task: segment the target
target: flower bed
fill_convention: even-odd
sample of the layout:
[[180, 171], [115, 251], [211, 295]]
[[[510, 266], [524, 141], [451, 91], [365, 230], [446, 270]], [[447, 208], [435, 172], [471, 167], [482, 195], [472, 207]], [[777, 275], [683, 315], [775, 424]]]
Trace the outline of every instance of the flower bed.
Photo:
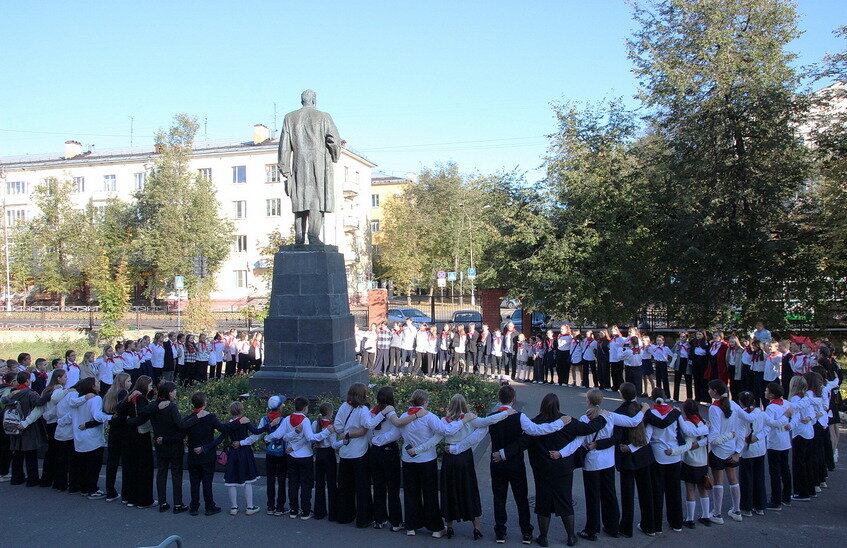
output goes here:
[[[381, 386], [390, 385], [395, 387], [395, 398], [398, 410], [405, 410], [411, 393], [416, 389], [425, 389], [429, 394], [430, 400], [428, 408], [437, 415], [443, 416], [453, 395], [459, 393], [464, 395], [472, 412], [484, 416], [491, 410], [496, 398], [499, 387], [497, 383], [484, 380], [474, 377], [452, 377], [442, 381], [425, 380], [419, 377], [403, 377], [395, 379], [379, 376], [372, 376], [369, 382], [372, 392], [368, 402], [374, 406], [376, 399], [376, 392]], [[273, 394], [251, 392], [249, 388], [249, 375], [240, 375], [218, 380], [211, 380], [186, 387], [179, 387], [177, 391], [177, 401], [180, 411], [184, 415], [190, 413], [193, 408], [190, 400], [193, 393], [199, 391], [207, 395], [207, 409], [218, 416], [219, 420], [224, 421], [229, 418], [229, 404], [234, 401], [241, 401], [245, 407], [245, 415], [256, 424], [267, 411], [267, 398]], [[343, 401], [340, 397], [332, 395], [316, 398], [318, 403], [331, 402], [337, 410]], [[293, 400], [296, 395], [286, 395], [288, 398], [281, 411], [284, 416], [293, 412]], [[314, 419], [317, 415], [317, 406], [310, 407], [310, 418]], [[263, 450], [263, 443], [259, 442], [253, 446], [256, 451]]]

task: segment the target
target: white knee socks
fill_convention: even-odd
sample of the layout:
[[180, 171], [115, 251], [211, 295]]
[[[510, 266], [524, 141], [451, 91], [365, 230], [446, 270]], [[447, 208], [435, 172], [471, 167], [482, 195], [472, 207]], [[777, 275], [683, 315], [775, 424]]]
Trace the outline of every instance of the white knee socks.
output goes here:
[[246, 508], [253, 508], [253, 492], [252, 483], [245, 483], [245, 490]]
[[684, 521], [693, 521], [695, 513], [696, 501], [686, 501], [685, 506], [685, 516]]
[[713, 488], [713, 500], [712, 511], [714, 516], [720, 516], [722, 511], [722, 505], [723, 493], [724, 487], [716, 485]]
[[233, 508], [237, 508], [238, 506], [237, 487], [235, 486], [229, 486], [228, 489], [231, 502], [231, 507]]
[[732, 502], [732, 509], [734, 513], [740, 512], [740, 500], [741, 496], [739, 484], [730, 484], [730, 490]]
[[708, 496], [700, 498], [701, 510], [701, 517], [705, 519], [712, 517], [710, 509], [710, 500]]

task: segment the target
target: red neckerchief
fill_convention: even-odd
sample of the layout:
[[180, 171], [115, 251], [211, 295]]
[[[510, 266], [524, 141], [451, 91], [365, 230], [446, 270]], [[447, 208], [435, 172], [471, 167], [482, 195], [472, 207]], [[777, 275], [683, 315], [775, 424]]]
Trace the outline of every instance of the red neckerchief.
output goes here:
[[129, 398], [132, 403], [136, 403], [137, 400], [140, 395], [140, 393], [135, 393], [137, 394], [134, 394]]
[[370, 412], [375, 415], [382, 411], [381, 410], [379, 406], [376, 406], [372, 408]]
[[702, 421], [701, 417], [697, 415], [687, 415], [686, 418], [689, 422], [691, 422], [696, 425], [701, 423]]
[[665, 404], [655, 404], [652, 409], [658, 410], [660, 414], [664, 416], [668, 414], [672, 409], [671, 405]]
[[111, 363], [114, 363], [114, 357], [106, 357], [104, 361]]
[[322, 428], [326, 428], [330, 426], [333, 422], [332, 420], [322, 419], [320, 419], [320, 423], [322, 427]]
[[71, 367], [75, 367], [79, 368], [77, 364], [74, 362], [66, 362], [66, 366], [69, 368]]
[[745, 410], [748, 414], [752, 413], [753, 410], [757, 408], [751, 406], [751, 407], [746, 408]]
[[17, 388], [16, 390], [23, 390], [31, 388], [26, 384], [20, 384]]
[[511, 333], [516, 331], [516, 329], [507, 329], [507, 331], [505, 332], [507, 335]]
[[200, 342], [199, 345], [200, 349], [204, 351], [206, 350], [208, 345], [204, 342]]
[[506, 406], [502, 406], [498, 408], [497, 412], [501, 412], [506, 411], [510, 409], [510, 407]]
[[271, 422], [272, 422], [281, 416], [281, 413], [278, 411], [269, 411], [267, 414], [269, 424]]
[[[453, 419], [452, 418], [448, 416], [449, 417], [445, 417], [445, 419], [448, 423], [452, 422]], [[464, 414], [461, 414], [459, 417], [459, 419], [463, 419], [464, 418]]]
[[201, 408], [196, 408], [198, 409], [193, 409], [192, 413], [196, 415], [197, 414], [204, 410]]
[[720, 400], [713, 400], [712, 405], [715, 406], [720, 406]]
[[407, 412], [408, 412], [409, 415], [414, 415], [423, 408], [421, 407], [410, 407]]
[[235, 417], [229, 420], [230, 423], [235, 422], [240, 420], [241, 416], [237, 416], [239, 417]]
[[450, 332], [442, 332], [441, 335], [442, 340], [450, 335]]
[[47, 374], [39, 371], [35, 371], [35, 375], [40, 378], [46, 379], [48, 376]]
[[781, 406], [783, 405], [783, 399], [781, 398], [777, 398], [773, 400], [769, 403]]
[[289, 417], [291, 425], [291, 426], [296, 427], [300, 425], [303, 421], [305, 419], [305, 415], [301, 413], [292, 413]]
[[494, 335], [493, 340], [498, 343], [501, 342], [502, 338], [502, 336], [500, 336]]

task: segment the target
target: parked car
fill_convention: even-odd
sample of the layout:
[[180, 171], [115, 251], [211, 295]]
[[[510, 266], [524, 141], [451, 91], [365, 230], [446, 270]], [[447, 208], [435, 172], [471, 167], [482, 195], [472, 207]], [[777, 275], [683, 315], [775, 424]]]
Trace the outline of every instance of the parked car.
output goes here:
[[521, 306], [521, 302], [519, 299], [511, 298], [504, 298], [499, 305], [501, 309], [507, 308], [505, 309], [515, 309]]
[[482, 315], [479, 311], [471, 310], [459, 310], [454, 312], [451, 319], [451, 323], [455, 325], [458, 324], [464, 324], [466, 328], [469, 323], [475, 323], [479, 326], [482, 322]]
[[[539, 312], [533, 312], [531, 315], [531, 332], [538, 332], [546, 329], [547, 325], [551, 318], [549, 315]], [[514, 323], [516, 331], [522, 331], [523, 327], [523, 308], [517, 308], [510, 314], [504, 315], [501, 329], [505, 329], [505, 325], [510, 321]]]
[[407, 318], [411, 318], [415, 326], [419, 326], [423, 323], [432, 323], [432, 319], [417, 308], [393, 308], [388, 310], [387, 319], [388, 323], [398, 322], [403, 323]]

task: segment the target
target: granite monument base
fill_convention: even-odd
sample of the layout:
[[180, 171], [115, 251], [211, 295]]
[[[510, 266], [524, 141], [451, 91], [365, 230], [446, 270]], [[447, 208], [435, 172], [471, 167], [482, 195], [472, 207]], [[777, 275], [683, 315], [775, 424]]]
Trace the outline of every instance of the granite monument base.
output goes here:
[[254, 375], [250, 382], [251, 390], [272, 394], [313, 397], [324, 395], [345, 395], [351, 383], [367, 381], [367, 373], [363, 366], [355, 361], [354, 317], [350, 314], [343, 255], [333, 245], [293, 245], [283, 247], [275, 256], [269, 314], [265, 321], [265, 352], [261, 370]]

